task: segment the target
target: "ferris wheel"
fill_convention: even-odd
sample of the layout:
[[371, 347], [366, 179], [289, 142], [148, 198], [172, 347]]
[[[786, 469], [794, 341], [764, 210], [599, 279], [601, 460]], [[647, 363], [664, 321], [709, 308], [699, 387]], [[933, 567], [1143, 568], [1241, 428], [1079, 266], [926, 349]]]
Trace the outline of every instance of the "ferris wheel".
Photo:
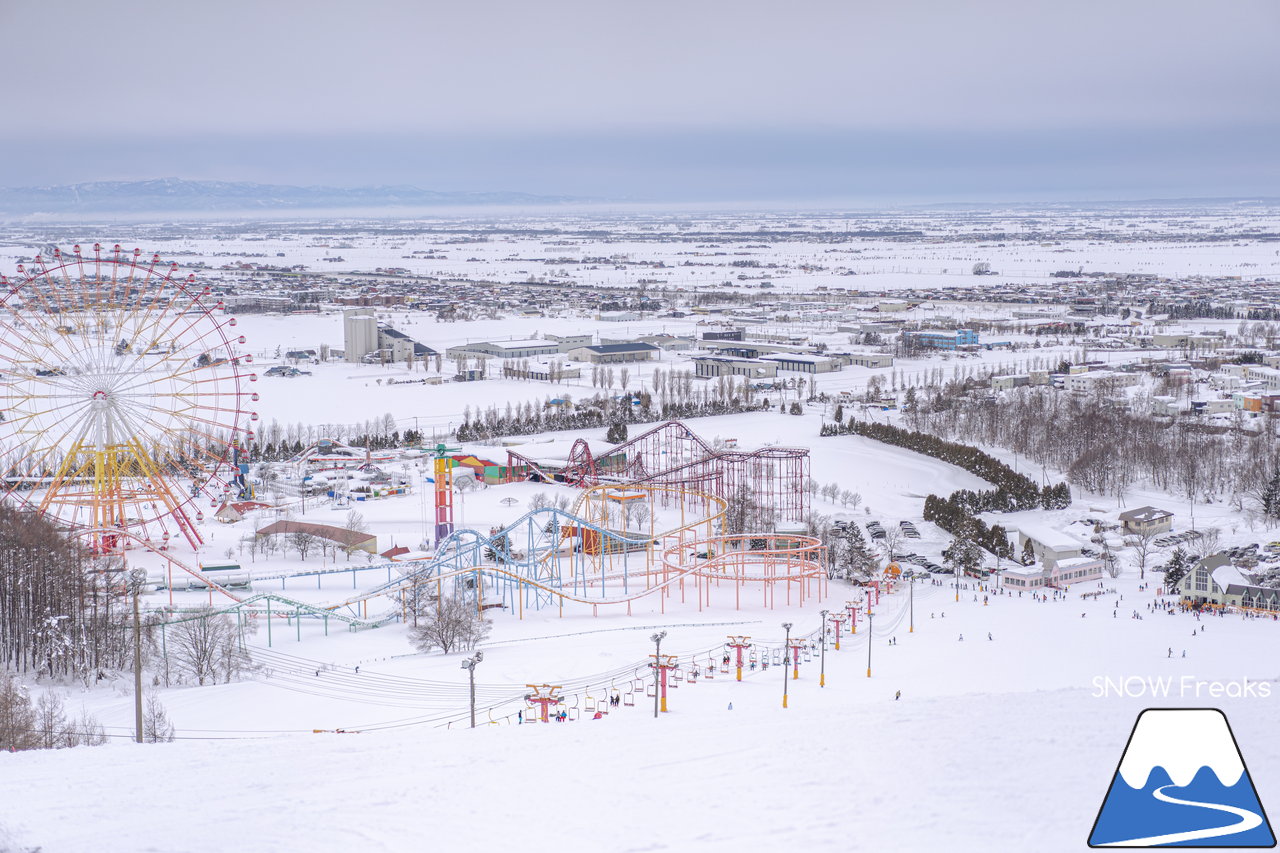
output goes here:
[[50, 258], [37, 257], [30, 270], [19, 264], [14, 280], [0, 275], [0, 485], [7, 499], [87, 538], [96, 551], [109, 552], [136, 538], [158, 548], [167, 545], [175, 530], [194, 548], [202, 541], [194, 522], [203, 519], [203, 508], [246, 495], [239, 448], [253, 436], [255, 394], [247, 387], [258, 378], [248, 368], [252, 357], [239, 351], [246, 338], [234, 333], [236, 322], [209, 288], [196, 285], [193, 276], [174, 278], [178, 264], [162, 264], [158, 255], [145, 260], [137, 248], [129, 255], [118, 244], [107, 254], [96, 244], [91, 258], [83, 258], [77, 245], [69, 257], [54, 248]]

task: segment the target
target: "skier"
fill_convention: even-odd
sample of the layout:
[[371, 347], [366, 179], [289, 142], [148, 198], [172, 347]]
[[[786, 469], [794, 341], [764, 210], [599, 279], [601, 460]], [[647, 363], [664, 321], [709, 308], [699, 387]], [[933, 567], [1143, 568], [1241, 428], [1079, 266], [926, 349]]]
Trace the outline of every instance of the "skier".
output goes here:
[[963, 634], [960, 634], [959, 637], [959, 641], [961, 641], [961, 643], [964, 639]]
[[900, 700], [901, 694], [901, 690], [897, 690], [895, 696], [895, 701]]
[[991, 632], [988, 632], [988, 637], [989, 641], [992, 641], [993, 639]]

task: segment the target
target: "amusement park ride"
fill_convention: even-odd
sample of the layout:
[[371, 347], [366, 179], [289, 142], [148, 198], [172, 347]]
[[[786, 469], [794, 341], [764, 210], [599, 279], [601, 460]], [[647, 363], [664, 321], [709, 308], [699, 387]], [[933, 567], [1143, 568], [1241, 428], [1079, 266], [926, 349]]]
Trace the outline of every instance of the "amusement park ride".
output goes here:
[[[525, 608], [580, 604], [630, 606], [654, 595], [664, 613], [669, 601], [695, 599], [698, 606], [800, 604], [825, 595], [824, 554], [819, 539], [795, 533], [753, 532], [731, 513], [736, 502], [750, 500], [781, 522], [799, 522], [807, 515], [809, 462], [807, 449], [772, 447], [750, 452], [712, 447], [681, 422], [667, 422], [621, 444], [596, 453], [581, 439], [561, 466], [510, 452], [511, 469], [525, 479], [561, 482], [582, 489], [572, 508], [540, 508], [489, 534], [454, 527], [452, 453], [443, 443], [434, 449], [435, 551], [429, 559], [362, 566], [387, 572], [387, 580], [331, 605], [306, 604], [269, 593], [238, 594], [181, 562], [168, 546], [175, 534], [198, 549], [203, 511], [250, 495], [246, 449], [254, 439], [251, 359], [221, 302], [193, 279], [176, 277], [177, 265], [95, 245], [91, 258], [56, 251], [0, 281], [0, 471], [7, 502], [37, 512], [105, 555], [140, 546], [165, 555], [170, 567], [201, 577], [202, 586], [229, 600], [228, 612], [319, 617], [366, 628], [399, 619], [424, 596], [457, 594], [522, 615]], [[376, 461], [335, 445], [314, 450], [335, 468]], [[386, 611], [369, 616], [369, 601], [386, 599]]]
[[20, 264], [15, 279], [0, 275], [0, 466], [8, 502], [38, 513], [84, 538], [95, 553], [110, 553], [136, 542], [162, 551], [176, 532], [194, 548], [200, 544], [201, 501], [213, 508], [244, 488], [237, 447], [251, 438], [256, 414], [247, 407], [259, 397], [247, 389], [257, 378], [248, 368], [252, 358], [237, 349], [245, 340], [233, 332], [237, 320], [225, 315], [223, 304], [192, 277], [177, 278], [177, 264], [163, 265], [157, 255], [145, 260], [138, 249], [126, 255], [117, 244], [109, 253], [96, 244], [90, 259], [76, 246], [69, 257], [55, 249], [50, 258], [37, 257], [30, 269]]

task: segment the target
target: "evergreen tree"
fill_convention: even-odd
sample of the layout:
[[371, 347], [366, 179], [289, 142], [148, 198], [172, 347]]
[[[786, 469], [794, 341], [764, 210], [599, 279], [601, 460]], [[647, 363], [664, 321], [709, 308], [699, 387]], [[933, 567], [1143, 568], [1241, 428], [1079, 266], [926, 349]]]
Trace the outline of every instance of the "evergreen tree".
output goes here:
[[1260, 496], [1261, 509], [1267, 518], [1280, 518], [1280, 468], [1277, 468], [1270, 479], [1265, 485]]
[[1178, 546], [1170, 556], [1169, 561], [1163, 565], [1165, 591], [1167, 592], [1177, 585], [1188, 572], [1194, 567], [1195, 561], [1183, 548]]
[[942, 553], [945, 564], [952, 569], [953, 574], [975, 572], [981, 567], [982, 559], [982, 551], [973, 538], [973, 532], [969, 525], [964, 525], [960, 529], [951, 543]]
[[869, 578], [879, 564], [875, 555], [869, 547], [859, 527], [856, 522], [851, 522], [844, 530], [844, 546], [842, 553], [846, 577], [851, 580], [865, 580]]

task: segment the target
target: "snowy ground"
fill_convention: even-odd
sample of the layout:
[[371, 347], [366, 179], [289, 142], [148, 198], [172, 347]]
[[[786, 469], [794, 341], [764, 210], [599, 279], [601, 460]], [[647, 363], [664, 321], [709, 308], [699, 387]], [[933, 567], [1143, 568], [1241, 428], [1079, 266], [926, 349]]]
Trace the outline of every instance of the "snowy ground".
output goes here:
[[[338, 700], [301, 696], [271, 681], [165, 693], [183, 739], [172, 745], [139, 747], [122, 741], [98, 749], [7, 755], [0, 796], [14, 849], [216, 851], [233, 844], [245, 850], [407, 850], [429, 839], [448, 849], [487, 849], [516, 837], [528, 849], [687, 850], [859, 849], [1001, 851], [1082, 849], [1137, 712], [1145, 706], [1216, 706], [1226, 710], [1264, 803], [1280, 788], [1280, 751], [1271, 735], [1275, 698], [1213, 698], [1175, 680], [1169, 699], [1095, 697], [1094, 677], [1191, 676], [1194, 681], [1278, 681], [1274, 662], [1254, 651], [1274, 645], [1275, 623], [1215, 618], [1209, 626], [1184, 616], [1147, 615], [1150, 597], [1123, 580], [1116, 595], [1043, 603], [998, 596], [986, 607], [970, 591], [923, 585], [915, 590], [915, 633], [907, 632], [907, 595], [897, 594], [879, 607], [870, 679], [866, 677], [866, 629], [826, 653], [827, 686], [819, 689], [816, 657], [789, 686], [789, 709], [781, 708], [782, 667], [750, 673], [742, 685], [724, 677], [671, 691], [670, 712], [656, 721], [645, 697], [600, 719], [548, 725], [484, 725], [475, 732], [406, 725], [412, 710], [378, 706], [357, 682], [389, 678], [449, 681], [461, 700], [464, 681], [455, 656], [370, 662], [370, 644], [391, 647], [395, 629], [301, 645], [302, 653], [347, 667], [308, 680], [342, 680], [350, 700], [345, 718], [326, 713]], [[500, 625], [481, 665], [483, 692], [607, 669], [643, 659], [653, 622], [572, 616], [542, 624], [545, 632], [593, 634], [516, 643], [504, 641], [527, 626]], [[814, 612], [729, 612], [722, 618], [747, 623], [692, 628], [683, 614], [668, 615], [669, 650], [709, 647], [730, 632], [777, 644], [784, 617], [806, 632], [817, 625]], [[290, 712], [295, 728], [371, 725], [359, 734], [273, 734], [276, 719]], [[355, 660], [366, 660], [358, 677], [349, 670]], [[1135, 606], [1146, 619], [1126, 618]]]
[[[357, 633], [311, 621], [260, 628], [251, 640], [260, 671], [236, 684], [158, 690], [179, 732], [176, 744], [140, 747], [130, 743], [132, 704], [129, 679], [95, 687], [37, 684], [98, 715], [113, 737], [106, 747], [0, 756], [0, 851], [396, 851], [422, 848], [637, 851], [823, 849], [1005, 851], [1082, 850], [1134, 719], [1147, 706], [1221, 707], [1229, 716], [1264, 806], [1280, 792], [1280, 747], [1272, 734], [1280, 676], [1272, 654], [1280, 624], [1151, 613], [1156, 593], [1129, 571], [1093, 599], [1090, 584], [1054, 602], [925, 584], [886, 598], [874, 621], [826, 652], [826, 687], [818, 687], [819, 657], [804, 663], [782, 709], [783, 668], [748, 670], [744, 684], [725, 676], [672, 690], [669, 713], [656, 720], [642, 686], [651, 633], [666, 629], [664, 649], [704, 668], [730, 633], [776, 647], [788, 620], [802, 636], [818, 629], [818, 606], [765, 608], [753, 599], [736, 610], [727, 591], [712, 609], [646, 599], [627, 613], [578, 607], [497, 616], [478, 674], [479, 730], [466, 730], [467, 686], [457, 655], [418, 655], [399, 624]], [[1007, 245], [864, 242], [859, 252], [829, 256], [822, 242], [731, 247], [732, 256], [782, 265], [772, 276], [782, 289], [972, 285], [971, 264], [985, 260], [1002, 272], [991, 284], [1077, 267], [1163, 273], [1274, 275], [1280, 266], [1273, 243], [1189, 243], [1177, 223], [1141, 226], [1168, 239], [1129, 245], [1091, 242], [1065, 225], [1059, 242]], [[722, 282], [725, 269], [677, 267], [695, 246], [629, 238], [564, 244], [516, 233], [478, 244], [450, 245], [441, 233], [416, 243], [372, 233], [332, 241], [296, 240], [276, 228], [266, 239], [184, 239], [170, 247], [215, 265], [265, 252], [265, 261], [356, 270], [399, 265], [421, 274], [519, 279], [560, 274], [547, 258], [603, 256], [664, 261], [666, 268], [578, 264], [564, 278], [625, 285], [641, 275], [679, 286]], [[919, 519], [924, 495], [983, 486], [974, 476], [938, 461], [855, 437], [816, 438], [825, 411], [811, 406], [801, 418], [770, 413], [693, 420], [703, 437], [812, 447], [812, 477], [861, 494], [856, 510], [815, 498], [814, 511], [891, 524], [913, 519], [923, 536], [902, 546], [937, 560], [949, 537]], [[466, 408], [596, 392], [586, 380], [559, 386], [513, 381], [386, 386], [386, 379], [422, 378], [399, 367], [324, 364], [310, 377], [259, 380], [261, 422], [343, 424], [392, 412], [400, 428], [448, 430]], [[509, 319], [452, 324], [401, 313], [396, 326], [437, 349], [472, 340], [588, 331], [611, 336], [693, 331], [693, 320], [608, 324], [576, 318]], [[341, 345], [341, 318], [246, 316], [240, 321], [263, 373], [277, 348]], [[515, 715], [529, 683], [562, 684], [573, 708], [616, 691], [635, 700], [598, 721], [518, 726]], [[179, 556], [192, 563], [237, 558], [258, 576], [321, 567], [321, 555], [247, 558], [238, 543], [266, 518], [222, 526], [209, 518], [203, 551]], [[381, 548], [421, 543], [432, 508], [421, 490], [406, 497], [358, 504]], [[890, 372], [854, 368], [818, 377], [819, 391], [861, 390], [872, 375], [919, 378], [939, 369], [1024, 364], [1029, 355], [985, 351], [977, 360], [903, 360]], [[540, 487], [524, 484], [483, 489], [459, 499], [457, 525], [486, 530], [518, 518]], [[380, 570], [254, 583], [301, 600], [328, 604], [385, 579]], [[1279, 538], [1216, 504], [1196, 507], [1198, 526], [1218, 525], [1225, 545]], [[1035, 519], [1056, 529], [1082, 533], [1081, 517], [1115, 519], [1116, 501], [1078, 494], [1073, 506]], [[1168, 696], [1102, 696], [1095, 681], [1168, 676]], [[1168, 494], [1134, 489], [1126, 505], [1156, 504], [1176, 512], [1175, 530], [1185, 529], [1190, 506]], [[341, 525], [347, 511], [310, 500], [296, 517]], [[1214, 695], [1212, 684], [1240, 686], [1245, 679], [1267, 686], [1267, 695]], [[823, 605], [837, 609], [860, 592], [833, 581]], [[654, 367], [688, 366], [666, 354], [662, 363], [633, 369], [630, 388], [643, 387]], [[175, 603], [200, 605], [209, 593], [178, 592]], [[502, 449], [477, 445], [465, 449], [504, 462]], [[1060, 344], [1034, 351], [1047, 360], [1069, 352]], [[17, 246], [0, 249], [0, 260], [29, 252]], [[814, 232], [848, 225], [809, 222]], [[427, 246], [435, 257], [404, 257]], [[350, 263], [321, 263], [339, 253]]]

